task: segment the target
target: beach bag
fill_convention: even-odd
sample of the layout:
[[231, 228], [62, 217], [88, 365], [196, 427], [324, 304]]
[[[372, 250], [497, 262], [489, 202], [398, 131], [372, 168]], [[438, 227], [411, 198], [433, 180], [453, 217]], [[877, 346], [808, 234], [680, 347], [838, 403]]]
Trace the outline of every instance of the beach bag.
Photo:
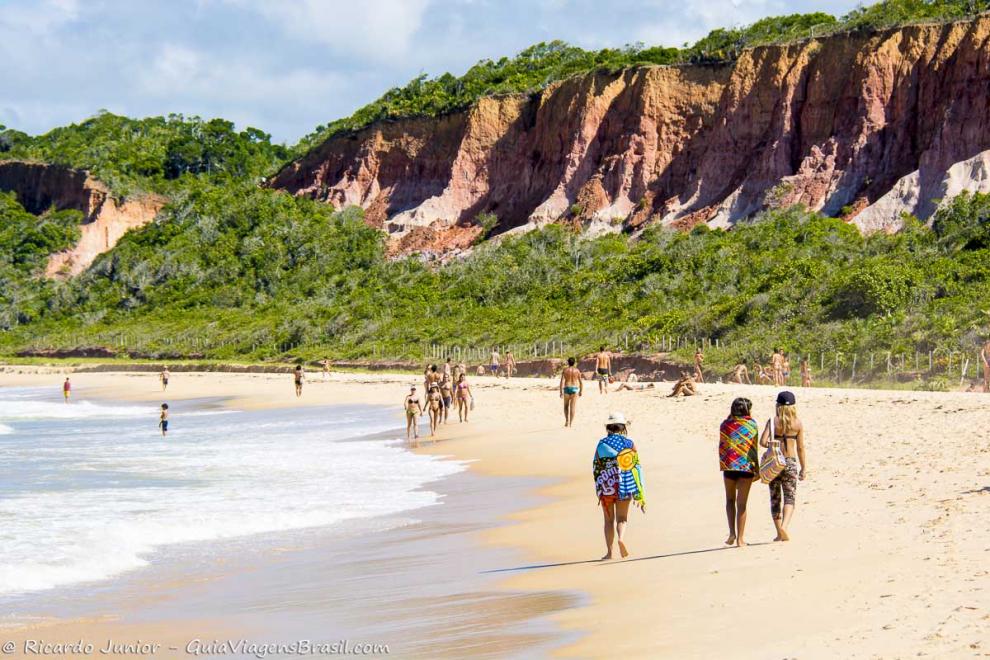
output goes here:
[[775, 439], [775, 431], [773, 418], [771, 418], [767, 425], [769, 429], [769, 445], [760, 462], [759, 471], [760, 478], [763, 482], [768, 484], [778, 477], [782, 473], [786, 466], [786, 461], [782, 451], [780, 441]]

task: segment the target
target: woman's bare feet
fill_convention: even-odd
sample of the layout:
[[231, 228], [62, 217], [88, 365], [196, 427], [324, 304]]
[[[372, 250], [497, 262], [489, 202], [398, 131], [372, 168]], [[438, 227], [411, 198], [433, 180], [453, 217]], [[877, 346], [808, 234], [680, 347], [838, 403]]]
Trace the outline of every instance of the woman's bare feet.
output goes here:
[[737, 538], [739, 539], [736, 539], [735, 543], [737, 547], [744, 547], [748, 544], [741, 538]]
[[607, 554], [602, 557], [601, 557], [600, 561], [607, 561], [612, 559], [613, 558], [611, 550], [607, 553]]
[[622, 540], [618, 540], [618, 545], [621, 557], [624, 558], [628, 556], [629, 552], [626, 546]]
[[779, 528], [778, 535], [772, 540], [775, 542], [785, 542], [790, 540], [789, 536], [785, 530]]
[[725, 544], [730, 546], [736, 543], [736, 537], [734, 534], [730, 534], [727, 539], [726, 538]]

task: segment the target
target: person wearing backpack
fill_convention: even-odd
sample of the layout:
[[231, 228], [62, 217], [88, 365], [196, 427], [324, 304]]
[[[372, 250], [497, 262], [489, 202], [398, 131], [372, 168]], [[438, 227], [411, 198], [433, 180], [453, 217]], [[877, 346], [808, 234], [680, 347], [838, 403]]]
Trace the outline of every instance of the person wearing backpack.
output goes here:
[[782, 391], [777, 395], [775, 415], [767, 424], [760, 441], [760, 446], [769, 448], [768, 455], [761, 462], [761, 476], [768, 481], [766, 470], [777, 461], [768, 458], [771, 453], [780, 451], [784, 461], [782, 468], [769, 482], [771, 506], [771, 512], [777, 532], [776, 541], [786, 541], [791, 540], [787, 531], [796, 503], [796, 493], [798, 481], [806, 479], [807, 465], [805, 451], [805, 429], [797, 414], [795, 395], [789, 391]]

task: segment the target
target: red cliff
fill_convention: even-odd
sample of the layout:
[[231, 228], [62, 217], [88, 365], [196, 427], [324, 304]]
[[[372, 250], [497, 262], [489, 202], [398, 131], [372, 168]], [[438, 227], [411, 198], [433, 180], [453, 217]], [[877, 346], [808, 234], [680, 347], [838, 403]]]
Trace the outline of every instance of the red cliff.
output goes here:
[[735, 63], [712, 66], [642, 67], [613, 74], [593, 73], [559, 82], [536, 94], [483, 98], [468, 110], [443, 117], [380, 122], [353, 134], [337, 135], [281, 171], [268, 185], [339, 205], [361, 205], [370, 223], [389, 232], [398, 250], [443, 250], [467, 244], [481, 230], [471, 225], [480, 212], [496, 213], [500, 232], [558, 221], [578, 222], [591, 231], [633, 230], [653, 222], [686, 228], [701, 222], [725, 227], [764, 209], [800, 203], [828, 214], [846, 216], [865, 230], [895, 230], [904, 211], [928, 218], [937, 200], [967, 189], [990, 190], [990, 47], [990, 17], [953, 23], [917, 25], [871, 33], [853, 33], [745, 51]]

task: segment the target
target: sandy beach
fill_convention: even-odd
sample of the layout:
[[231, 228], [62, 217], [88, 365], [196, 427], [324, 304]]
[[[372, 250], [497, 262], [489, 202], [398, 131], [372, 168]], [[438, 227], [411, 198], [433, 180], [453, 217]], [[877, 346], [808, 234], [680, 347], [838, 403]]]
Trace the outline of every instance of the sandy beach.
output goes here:
[[[986, 430], [988, 396], [977, 394], [794, 388], [807, 430], [808, 478], [800, 484], [790, 543], [774, 543], [766, 486], [755, 485], [749, 503], [748, 548], [727, 548], [722, 484], [716, 454], [718, 426], [736, 395], [751, 397], [758, 421], [767, 419], [776, 389], [762, 386], [702, 385], [699, 397], [666, 400], [667, 386], [641, 392], [614, 392], [602, 397], [590, 383], [579, 403], [575, 428], [565, 430], [555, 383], [545, 379], [471, 379], [478, 403], [467, 425], [454, 422], [442, 429], [437, 444], [426, 441], [416, 450], [466, 460], [477, 473], [532, 484], [532, 499], [509, 507], [508, 524], [471, 529], [472, 540], [495, 551], [469, 568], [493, 579], [496, 591], [527, 595], [525, 617], [546, 619], [565, 633], [553, 653], [563, 657], [801, 657], [969, 657], [990, 655], [990, 533], [985, 522], [990, 495], [990, 439]], [[167, 400], [225, 397], [226, 405], [241, 408], [360, 403], [399, 407], [408, 385], [421, 379], [408, 375], [334, 374], [328, 383], [313, 374], [300, 400], [294, 396], [290, 375], [219, 373], [174, 373]], [[634, 422], [630, 430], [645, 468], [648, 513], [632, 512], [627, 535], [631, 558], [599, 563], [604, 547], [591, 474], [591, 458], [608, 412], [620, 409]], [[72, 380], [86, 395], [105, 399], [161, 401], [156, 373], [79, 373]], [[481, 630], [490, 641], [507, 632], [483, 628], [480, 623], [514, 609], [512, 599], [476, 600], [458, 625]], [[0, 376], [0, 386], [60, 384], [59, 370], [8, 366]], [[152, 638], [162, 632], [155, 621], [108, 623], [87, 631], [88, 636], [124, 633]], [[47, 637], [78, 637], [86, 621], [45, 622]], [[517, 499], [520, 488], [509, 488], [508, 497]], [[23, 628], [5, 637], [32, 634]], [[452, 646], [439, 655], [460, 655]], [[184, 637], [172, 626], [169, 637]], [[519, 644], [504, 649], [522, 653]]]

